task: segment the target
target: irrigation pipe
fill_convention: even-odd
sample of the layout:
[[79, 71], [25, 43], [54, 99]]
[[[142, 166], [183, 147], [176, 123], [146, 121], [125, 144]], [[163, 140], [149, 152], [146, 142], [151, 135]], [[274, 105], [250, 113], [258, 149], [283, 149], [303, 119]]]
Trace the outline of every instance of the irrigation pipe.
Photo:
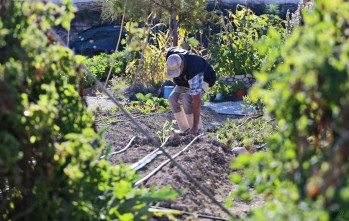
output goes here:
[[[169, 162], [170, 162], [170, 159], [169, 159], [167, 160], [166, 160], [162, 163], [156, 168], [147, 175], [135, 183], [135, 187], [136, 186], [147, 180], [152, 176], [155, 174], [164, 166]], [[174, 159], [189, 148], [197, 139], [203, 135], [204, 134], [199, 134], [201, 135], [196, 136], [188, 145], [179, 152], [171, 157]]]
[[[108, 156], [110, 156], [118, 154], [123, 152], [127, 150], [131, 145], [133, 141], [136, 137], [135, 135], [134, 137], [132, 137], [128, 144], [122, 149], [118, 151], [116, 151], [112, 153], [108, 154]], [[99, 158], [104, 158], [107, 156], [105, 155], [104, 155]]]
[[[80, 67], [85, 70], [88, 76], [95, 81], [95, 83], [99, 86], [102, 91], [108, 95], [108, 96], [120, 109], [137, 127], [140, 131], [152, 141], [152, 143], [160, 149], [166, 157], [168, 157], [173, 164], [184, 174], [186, 175], [188, 179], [192, 182], [213, 202], [218, 206], [228, 215], [232, 217], [236, 217], [216, 199], [212, 193], [205, 187], [200, 184], [192, 175], [188, 173], [184, 167], [179, 164], [162, 148], [160, 143], [153, 137], [134, 119], [130, 113], [126, 111], [120, 102], [116, 100], [116, 99], [104, 86], [91, 72], [84, 64], [81, 64]], [[50, 40], [58, 43], [70, 50], [62, 40], [56, 33], [53, 29], [50, 29], [45, 33]]]
[[226, 218], [218, 217], [210, 215], [199, 214], [183, 211], [172, 209], [161, 207], [152, 207], [147, 210], [150, 212], [170, 212], [182, 214], [192, 216], [196, 218], [201, 218], [213, 220], [220, 220], [224, 221], [228, 220]]
[[[163, 152], [158, 148], [146, 156], [144, 157], [139, 161], [133, 164], [132, 163], [131, 169], [136, 170], [138, 170], [142, 168], [152, 161], [152, 160], [156, 158], [156, 156]], [[162, 144], [161, 147], [165, 146], [169, 138], [169, 135]]]

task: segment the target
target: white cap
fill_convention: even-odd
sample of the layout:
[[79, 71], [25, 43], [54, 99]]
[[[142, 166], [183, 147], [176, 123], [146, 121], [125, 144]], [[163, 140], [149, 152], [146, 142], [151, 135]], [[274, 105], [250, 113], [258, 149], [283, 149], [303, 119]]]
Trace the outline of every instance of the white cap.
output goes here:
[[168, 57], [166, 62], [167, 66], [167, 73], [168, 77], [173, 78], [179, 77], [181, 73], [181, 69], [180, 68], [182, 61], [181, 57], [177, 54], [173, 54]]

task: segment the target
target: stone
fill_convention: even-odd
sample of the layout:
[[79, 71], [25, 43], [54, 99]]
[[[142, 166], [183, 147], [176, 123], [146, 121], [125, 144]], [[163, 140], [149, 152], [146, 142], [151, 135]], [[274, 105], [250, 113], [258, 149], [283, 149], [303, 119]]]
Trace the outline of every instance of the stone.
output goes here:
[[226, 77], [225, 76], [221, 76], [219, 79], [219, 81], [224, 82], [226, 81]]
[[236, 156], [237, 156], [244, 153], [248, 153], [247, 149], [244, 147], [236, 147], [232, 149], [232, 153]]
[[234, 77], [233, 76], [230, 76], [226, 77], [226, 80], [231, 81], [235, 80], [234, 79]]
[[233, 82], [234, 82], [234, 78], [232, 77], [230, 77], [226, 79], [226, 82], [230, 82], [228, 83]]
[[245, 77], [245, 75], [235, 75], [235, 80], [239, 80], [239, 81], [244, 79]]

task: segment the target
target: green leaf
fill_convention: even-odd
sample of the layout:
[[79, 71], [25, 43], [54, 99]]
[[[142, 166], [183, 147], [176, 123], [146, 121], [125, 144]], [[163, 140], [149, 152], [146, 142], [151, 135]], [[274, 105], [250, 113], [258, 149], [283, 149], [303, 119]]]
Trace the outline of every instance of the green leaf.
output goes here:
[[168, 186], [164, 186], [160, 191], [152, 193], [147, 193], [144, 197], [145, 200], [146, 198], [146, 201], [151, 200], [155, 200], [159, 199], [166, 200], [172, 200], [177, 198], [179, 194], [179, 193]]
[[188, 44], [194, 47], [199, 45], [201, 43], [199, 41], [192, 37], [192, 38], [187, 39]]

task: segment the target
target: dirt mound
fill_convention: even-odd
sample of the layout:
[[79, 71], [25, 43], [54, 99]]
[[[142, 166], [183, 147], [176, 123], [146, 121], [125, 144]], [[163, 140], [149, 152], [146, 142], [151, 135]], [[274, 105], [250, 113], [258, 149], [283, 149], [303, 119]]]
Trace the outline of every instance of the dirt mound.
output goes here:
[[[175, 160], [183, 167], [214, 195], [217, 200], [224, 205], [228, 195], [238, 187], [229, 182], [229, 177], [232, 172], [229, 167], [234, 158], [230, 150], [225, 144], [218, 142], [216, 138], [217, 134], [210, 132], [206, 132], [205, 135], [199, 138], [190, 145], [194, 137], [190, 136], [183, 137], [171, 135], [163, 148], [172, 156], [186, 148]], [[160, 202], [160, 206], [200, 214], [207, 214], [227, 218], [227, 215], [195, 186], [176, 166], [170, 162], [165, 165], [156, 173], [147, 180], [138, 184], [141, 186], [149, 187], [154, 186], [158, 188], [168, 185], [177, 190], [182, 190], [183, 194], [177, 199], [173, 201]], [[122, 150], [133, 139], [132, 143], [128, 149], [118, 154], [112, 155], [110, 159], [113, 164], [119, 164], [121, 160], [125, 164], [135, 164], [143, 158], [158, 149], [136, 128], [137, 127], [121, 113], [111, 114], [107, 112], [100, 112], [98, 124], [100, 128], [104, 125], [109, 125], [106, 134], [106, 141], [112, 145], [112, 152]], [[133, 113], [133, 115], [140, 124], [151, 134], [155, 137], [157, 132], [161, 131], [166, 121], [172, 121], [173, 117], [172, 113], [156, 113], [148, 115], [144, 115], [140, 113]], [[215, 127], [222, 126], [228, 117], [217, 114], [209, 109], [202, 108], [204, 128], [209, 131], [213, 131]], [[233, 207], [228, 209], [234, 214], [242, 215], [252, 207], [261, 205], [263, 200], [256, 198], [250, 202], [234, 201]], [[148, 164], [138, 170], [140, 177], [144, 177], [169, 158], [160, 153], [158, 153], [156, 157]]]

